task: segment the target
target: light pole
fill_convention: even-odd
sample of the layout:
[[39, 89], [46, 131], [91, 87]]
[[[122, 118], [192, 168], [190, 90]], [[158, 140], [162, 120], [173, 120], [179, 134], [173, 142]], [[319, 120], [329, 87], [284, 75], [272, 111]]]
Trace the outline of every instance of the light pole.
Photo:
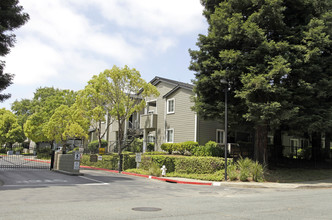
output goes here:
[[225, 161], [225, 181], [227, 181], [227, 144], [228, 146], [227, 139], [227, 127], [228, 123], [227, 118], [228, 120], [227, 109], [227, 95], [228, 87], [228, 83], [225, 79], [221, 79], [220, 82], [221, 83], [225, 85], [226, 85], [225, 92], [225, 122], [224, 120], [225, 126], [225, 130], [224, 128], [225, 136], [225, 157], [224, 155]]

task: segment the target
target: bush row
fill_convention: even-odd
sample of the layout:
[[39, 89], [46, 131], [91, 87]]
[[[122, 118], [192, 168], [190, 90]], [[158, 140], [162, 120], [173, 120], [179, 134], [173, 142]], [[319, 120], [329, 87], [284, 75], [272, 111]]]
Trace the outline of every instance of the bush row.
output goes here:
[[188, 152], [192, 152], [193, 149], [198, 146], [198, 143], [193, 141], [186, 141], [188, 142], [174, 143], [165, 143], [161, 145], [161, 149], [171, 154], [175, 151], [180, 152], [178, 153], [183, 154], [187, 151]]
[[[114, 170], [118, 170], [119, 156], [118, 154], [113, 154], [109, 155], [104, 155], [102, 156], [102, 160], [98, 160], [97, 162], [90, 162], [90, 155], [83, 155], [81, 162], [82, 165], [91, 166], [101, 168], [109, 169]], [[123, 161], [122, 168], [123, 170], [127, 169], [134, 168], [136, 167], [135, 156], [136, 155], [124, 154], [123, 155]]]
[[223, 156], [224, 152], [224, 150], [222, 146], [213, 141], [211, 141], [207, 142], [204, 146], [199, 146], [197, 142], [189, 141], [185, 142], [177, 143], [165, 143], [161, 145], [161, 149], [171, 154], [174, 152], [178, 152], [183, 155], [187, 152], [192, 155], [197, 156], [209, 156], [218, 157]]
[[[143, 155], [141, 158], [140, 169], [147, 170], [154, 166], [158, 167], [160, 169], [164, 164], [166, 167], [168, 172], [174, 172], [187, 174], [191, 174], [195, 173], [200, 174], [204, 174], [213, 173], [219, 170], [224, 169], [224, 158], [212, 157], [187, 157], [164, 155]], [[119, 157], [116, 153], [111, 155], [103, 155], [102, 160], [95, 162], [90, 162], [90, 155], [83, 155], [81, 162], [82, 165], [90, 166], [109, 169], [114, 170], [118, 170], [118, 165]], [[135, 155], [123, 154], [123, 170], [129, 169], [136, 168]]]

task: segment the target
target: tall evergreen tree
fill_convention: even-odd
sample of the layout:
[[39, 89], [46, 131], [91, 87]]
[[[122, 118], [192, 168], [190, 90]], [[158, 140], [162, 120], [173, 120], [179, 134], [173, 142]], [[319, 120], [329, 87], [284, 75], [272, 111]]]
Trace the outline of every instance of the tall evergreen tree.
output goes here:
[[[297, 115], [308, 116], [304, 111], [311, 111], [315, 105], [319, 104], [318, 100], [314, 100], [318, 95], [318, 89], [324, 96], [323, 101], [328, 101], [328, 90], [322, 85], [331, 83], [329, 78], [332, 74], [330, 70], [331, 48], [329, 31], [331, 7], [329, 0], [224, 0], [206, 0], [201, 2], [205, 8], [204, 14], [209, 24], [208, 34], [199, 36], [197, 44], [199, 51], [189, 50], [192, 60], [190, 69], [196, 72], [195, 91], [197, 95], [195, 99], [195, 107], [199, 114], [209, 118], [217, 118], [224, 103], [223, 92], [225, 87], [219, 82], [223, 79], [228, 81], [230, 89], [230, 100], [232, 112], [253, 123], [256, 131], [255, 151], [257, 160], [267, 163], [267, 136], [268, 130], [278, 128], [282, 122], [294, 122]], [[302, 103], [300, 99], [309, 99], [312, 104]], [[327, 103], [321, 108], [328, 115]], [[306, 123], [307, 128], [313, 126], [314, 120], [310, 120], [311, 123]], [[318, 66], [323, 67], [316, 74]], [[316, 87], [316, 93], [310, 88]], [[323, 118], [327, 115], [318, 114]], [[241, 117], [234, 117], [239, 121]], [[310, 96], [303, 97], [309, 93]], [[322, 61], [321, 57], [326, 57]]]
[[[18, 28], [27, 22], [29, 18], [28, 14], [23, 12], [23, 7], [18, 5], [20, 1], [16, 0], [1, 0], [0, 3], [0, 56], [2, 57], [6, 55], [10, 52], [10, 47], [13, 47], [15, 42], [15, 35], [11, 32], [15, 29]], [[4, 90], [10, 85], [12, 84], [13, 75], [8, 73], [3, 72], [5, 66], [5, 62], [0, 60], [0, 93]], [[10, 94], [0, 94], [0, 102], [4, 101], [10, 97]]]

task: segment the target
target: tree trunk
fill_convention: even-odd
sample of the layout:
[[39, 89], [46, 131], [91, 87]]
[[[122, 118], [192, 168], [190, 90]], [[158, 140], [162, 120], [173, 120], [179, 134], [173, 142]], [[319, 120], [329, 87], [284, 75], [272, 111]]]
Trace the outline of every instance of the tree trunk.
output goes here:
[[267, 129], [267, 125], [260, 125], [256, 127], [256, 135], [255, 140], [256, 138], [255, 145], [255, 149], [256, 147], [255, 154], [255, 159], [261, 163], [264, 164], [268, 164], [268, 160], [267, 141], [267, 137], [268, 133]]
[[282, 136], [282, 134], [281, 129], [277, 129], [276, 131], [275, 129], [273, 140], [273, 146], [274, 148], [272, 152], [271, 153], [271, 163], [273, 160], [274, 165], [277, 165], [279, 161], [283, 156]]
[[331, 147], [330, 145], [332, 133], [330, 132], [326, 132], [325, 135], [325, 147], [324, 158], [329, 159], [330, 159], [330, 147]]
[[118, 122], [118, 150], [119, 160], [119, 164], [118, 169], [120, 174], [122, 171], [122, 153], [123, 137], [123, 133], [122, 124], [119, 119]]
[[321, 146], [322, 148], [321, 142], [322, 138], [321, 140], [321, 133], [319, 132], [313, 132], [312, 135], [312, 158], [311, 158], [315, 163], [315, 165], [317, 161], [320, 161], [321, 157]]
[[274, 144], [276, 148], [276, 155], [278, 159], [279, 159], [283, 157], [283, 153], [282, 138], [282, 133], [281, 129], [280, 129], [276, 130], [276, 131], [274, 135]]

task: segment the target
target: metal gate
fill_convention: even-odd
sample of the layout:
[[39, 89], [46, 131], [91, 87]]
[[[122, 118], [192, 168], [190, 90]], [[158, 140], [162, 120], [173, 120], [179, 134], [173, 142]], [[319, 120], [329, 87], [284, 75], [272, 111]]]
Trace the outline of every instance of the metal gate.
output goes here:
[[50, 161], [42, 160], [37, 159], [36, 156], [15, 155], [0, 155], [0, 170], [19, 169], [30, 169], [28, 170], [35, 169], [50, 169]]

